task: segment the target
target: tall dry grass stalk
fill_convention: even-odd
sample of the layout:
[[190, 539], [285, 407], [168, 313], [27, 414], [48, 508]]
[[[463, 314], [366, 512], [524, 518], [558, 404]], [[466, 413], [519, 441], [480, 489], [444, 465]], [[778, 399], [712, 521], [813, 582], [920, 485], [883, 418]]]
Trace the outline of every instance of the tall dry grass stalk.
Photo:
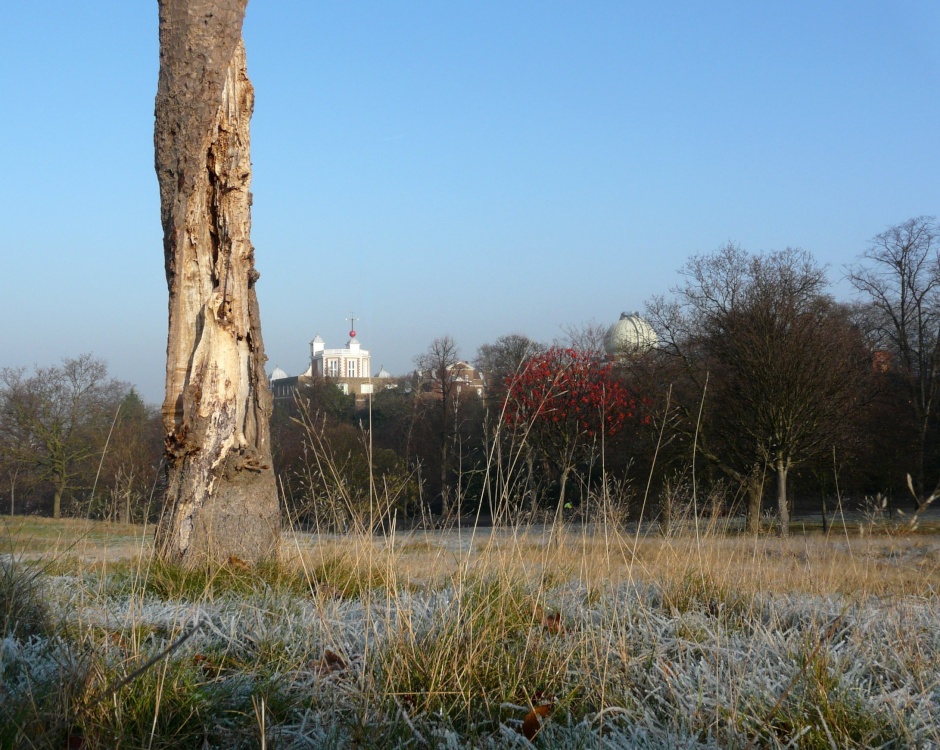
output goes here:
[[[289, 528], [279, 558], [250, 568], [235, 557], [213, 568], [187, 571], [154, 559], [150, 543], [128, 527], [115, 538], [101, 525], [24, 521], [0, 574], [0, 601], [27, 602], [7, 609], [0, 659], [0, 747], [369, 747], [921, 747], [940, 744], [940, 646], [937, 607], [940, 540], [876, 518], [860, 533], [843, 519], [840, 533], [794, 535], [787, 539], [746, 535], [720, 509], [728, 504], [722, 493], [702, 497], [693, 481], [669, 485], [669, 525], [628, 522], [633, 486], [612, 481], [601, 464], [601, 482], [581, 485], [580, 517], [552, 507], [547, 515], [519, 513], [532, 496], [524, 433], [492, 441], [486, 485], [496, 527], [457, 523], [445, 530], [398, 531], [393, 518], [401, 492], [370, 479], [364, 491], [355, 489], [310, 422], [312, 466], [327, 514], [316, 530]], [[34, 601], [43, 615], [38, 631], [17, 627]], [[639, 506], [642, 520], [650, 500], [648, 485]], [[29, 558], [53, 560], [36, 569]]]
[[[40, 576], [46, 631], [25, 636], [9, 628], [2, 643], [2, 746], [61, 747], [68, 742], [86, 747], [275, 747], [548, 746], [761, 746], [914, 747], [940, 741], [932, 718], [940, 704], [940, 643], [934, 638], [940, 543], [928, 536], [761, 538], [730, 536], [714, 524], [695, 530], [679, 523], [668, 537], [640, 534], [621, 526], [474, 528], [379, 535], [287, 534], [281, 560], [248, 570], [236, 561], [212, 571], [186, 571], [156, 562], [145, 546], [124, 560], [64, 557]], [[10, 563], [11, 576], [34, 571], [21, 559]]]

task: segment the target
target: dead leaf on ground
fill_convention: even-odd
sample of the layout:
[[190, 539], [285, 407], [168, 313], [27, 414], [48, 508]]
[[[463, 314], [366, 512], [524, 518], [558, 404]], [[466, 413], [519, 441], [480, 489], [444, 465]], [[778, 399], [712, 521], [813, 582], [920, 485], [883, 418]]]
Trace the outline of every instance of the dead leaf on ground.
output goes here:
[[336, 599], [342, 599], [344, 594], [343, 590], [338, 587], [331, 584], [320, 583], [316, 585], [315, 592], [319, 595], [325, 598]]
[[329, 649], [326, 649], [322, 658], [316, 661], [310, 662], [309, 667], [320, 674], [325, 675], [343, 671], [347, 668], [347, 664], [343, 657]]
[[555, 612], [551, 614], [546, 614], [543, 608], [538, 605], [534, 605], [532, 611], [534, 620], [550, 633], [555, 634], [560, 634], [565, 632], [565, 628], [562, 622], [560, 612]]
[[565, 632], [564, 626], [561, 620], [561, 615], [559, 611], [552, 614], [544, 617], [543, 616], [542, 625], [549, 633], [558, 634]]
[[548, 703], [533, 707], [526, 716], [523, 721], [521, 729], [521, 733], [530, 741], [534, 740], [541, 730], [544, 724], [547, 720], [553, 708], [552, 704]]
[[193, 654], [192, 661], [195, 666], [199, 667], [203, 674], [208, 676], [213, 675], [217, 677], [222, 673], [222, 667], [218, 660], [201, 653]]
[[248, 563], [235, 555], [231, 555], [228, 559], [228, 563], [233, 569], [237, 570], [246, 571], [250, 570], [250, 567]]

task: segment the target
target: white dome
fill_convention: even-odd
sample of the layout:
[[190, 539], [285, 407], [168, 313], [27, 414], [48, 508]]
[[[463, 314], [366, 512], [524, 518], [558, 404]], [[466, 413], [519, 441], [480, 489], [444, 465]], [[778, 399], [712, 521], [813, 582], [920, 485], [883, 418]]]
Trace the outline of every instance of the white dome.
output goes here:
[[376, 378], [380, 378], [385, 379], [394, 377], [386, 370], [385, 370], [384, 366], [380, 366], [380, 371], [377, 373]]
[[288, 377], [287, 373], [277, 366], [276, 365], [270, 376], [270, 380], [272, 381], [286, 378]]
[[656, 346], [658, 339], [650, 325], [636, 312], [629, 314], [624, 312], [616, 323], [610, 326], [605, 336], [604, 344], [607, 354], [613, 357], [640, 352], [645, 352]]

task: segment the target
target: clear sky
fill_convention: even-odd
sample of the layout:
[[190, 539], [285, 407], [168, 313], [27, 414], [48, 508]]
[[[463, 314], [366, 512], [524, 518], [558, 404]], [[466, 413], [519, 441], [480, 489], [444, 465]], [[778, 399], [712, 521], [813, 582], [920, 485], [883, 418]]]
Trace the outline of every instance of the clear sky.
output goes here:
[[[262, 320], [269, 362], [295, 375], [307, 366], [309, 340], [318, 332], [330, 347], [344, 345], [350, 312], [374, 365], [402, 375], [435, 337], [449, 333], [470, 359], [479, 345], [509, 332], [551, 342], [566, 325], [611, 321], [673, 285], [684, 259], [733, 240], [752, 252], [798, 246], [813, 252], [837, 282], [873, 235], [912, 216], [940, 213], [940, 4], [935, 1], [771, 2], [526, 2], [316, 2], [312, 0], [250, 0], [244, 31], [257, 102], [252, 126], [254, 221]], [[88, 350], [108, 360], [113, 375], [136, 384], [149, 401], [161, 401], [165, 365], [166, 291], [151, 131], [158, 64], [156, 1], [150, 0], [8, 2], [0, 26], [0, 255], [2, 262], [0, 366], [47, 365]]]

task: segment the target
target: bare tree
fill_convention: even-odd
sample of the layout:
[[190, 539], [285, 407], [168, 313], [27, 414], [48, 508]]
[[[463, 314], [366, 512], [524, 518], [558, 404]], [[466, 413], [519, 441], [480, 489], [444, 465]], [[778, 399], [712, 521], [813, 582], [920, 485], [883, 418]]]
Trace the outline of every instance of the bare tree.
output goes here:
[[0, 373], [0, 427], [9, 456], [18, 466], [32, 472], [37, 480], [51, 484], [53, 496], [53, 517], [61, 518], [63, 497], [81, 484], [80, 479], [88, 473], [86, 464], [90, 457], [100, 455], [114, 410], [128, 389], [127, 385], [108, 377], [106, 364], [89, 353], [75, 358], [65, 358], [60, 366], [36, 368], [33, 375], [27, 377], [23, 369], [4, 368]]
[[[687, 460], [689, 451], [701, 457], [744, 489], [748, 497], [747, 516], [748, 530], [755, 534], [759, 529], [765, 466], [750, 444], [736, 439], [737, 431], [723, 437], [720, 427], [709, 419], [712, 409], [705, 410], [706, 396], [714, 394], [715, 384], [711, 382], [699, 311], [700, 307], [712, 307], [717, 313], [730, 310], [743, 284], [743, 251], [730, 243], [709, 257], [713, 279], [701, 278], [701, 274], [694, 274], [684, 286], [672, 289], [672, 299], [661, 296], [654, 297], [647, 303], [647, 318], [659, 336], [659, 345], [649, 357], [630, 361], [629, 365], [639, 391], [654, 399], [651, 416], [679, 461]], [[688, 275], [693, 264], [701, 264], [702, 257], [691, 259], [681, 273]]]
[[458, 346], [452, 337], [445, 335], [434, 340], [426, 351], [414, 360], [424, 382], [422, 388], [427, 390], [425, 395], [428, 400], [430, 421], [435, 434], [439, 455], [439, 466], [441, 489], [442, 515], [447, 516], [451, 510], [452, 493], [451, 480], [451, 466], [458, 423], [460, 380], [460, 370], [456, 367], [460, 361]]
[[848, 311], [826, 295], [826, 275], [807, 252], [790, 249], [764, 255], [750, 255], [732, 244], [712, 255], [692, 257], [682, 271], [687, 283], [674, 290], [676, 303], [650, 306], [667, 355], [681, 359], [697, 388], [698, 403], [685, 405], [689, 413], [703, 404], [703, 419], [693, 423], [702, 430], [698, 448], [736, 479], [754, 477], [766, 466], [776, 475], [778, 511], [782, 534], [787, 534], [789, 521], [788, 474], [795, 465], [830, 448], [845, 435], [844, 426], [865, 394], [866, 354], [859, 333], [851, 326]]
[[145, 403], [132, 387], [121, 401], [117, 410], [111, 414], [110, 437], [100, 465], [101, 475], [97, 485], [97, 490], [88, 509], [88, 514], [124, 523], [147, 522], [152, 517], [150, 502], [156, 488], [162, 448], [162, 427], [159, 408]]
[[263, 366], [265, 362], [255, 284], [258, 279], [250, 237], [250, 188], [249, 123], [255, 94], [247, 76], [242, 27], [247, 0], [160, 0], [160, 68], [155, 117], [155, 164], [160, 190], [166, 273], [169, 290], [169, 322], [166, 395], [163, 407], [168, 478], [165, 510], [157, 535], [158, 549], [165, 558], [191, 566], [235, 556], [251, 562], [276, 553], [279, 536], [279, 510], [271, 458], [269, 425], [272, 403]]
[[561, 336], [554, 341], [553, 346], [561, 348], [569, 348], [585, 354], [600, 357], [606, 356], [605, 339], [608, 327], [594, 320], [590, 320], [582, 323], [563, 326]]
[[[504, 487], [511, 484], [512, 469], [520, 457], [517, 452], [522, 451], [526, 471], [524, 487], [530, 510], [535, 510], [537, 503], [537, 488], [535, 478], [535, 455], [532, 445], [527, 441], [515, 442], [514, 436], [501, 429], [508, 393], [515, 379], [521, 376], [528, 360], [546, 352], [547, 346], [521, 334], [509, 334], [498, 337], [493, 343], [482, 344], [478, 349], [475, 365], [485, 376], [487, 385], [485, 395], [486, 405], [487, 439], [492, 441], [488, 450], [491, 454], [495, 448], [496, 461], [501, 468]], [[488, 486], [492, 517], [497, 517], [499, 510], [493, 496], [492, 486]]]
[[509, 334], [498, 337], [494, 342], [481, 345], [478, 349], [475, 365], [486, 377], [487, 387], [486, 396], [491, 408], [500, 410], [506, 395], [510, 380], [522, 372], [525, 364], [529, 359], [546, 351], [546, 346], [521, 334]]
[[893, 366], [905, 376], [911, 410], [917, 426], [917, 455], [914, 461], [914, 485], [920, 499], [928, 493], [925, 486], [926, 460], [929, 433], [935, 421], [940, 394], [940, 266], [940, 228], [933, 217], [921, 216], [891, 227], [875, 237], [859, 263], [849, 270], [849, 280], [869, 301], [869, 331], [877, 346], [891, 355]]

